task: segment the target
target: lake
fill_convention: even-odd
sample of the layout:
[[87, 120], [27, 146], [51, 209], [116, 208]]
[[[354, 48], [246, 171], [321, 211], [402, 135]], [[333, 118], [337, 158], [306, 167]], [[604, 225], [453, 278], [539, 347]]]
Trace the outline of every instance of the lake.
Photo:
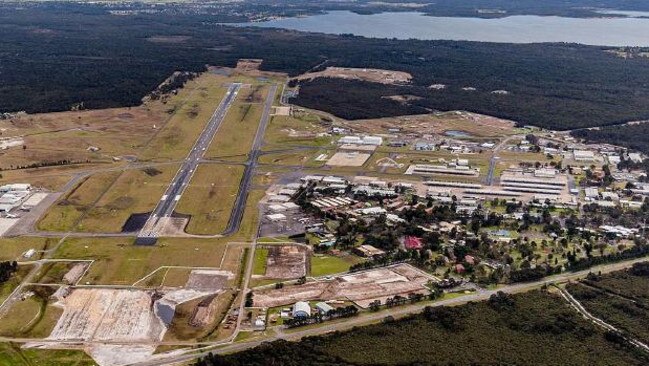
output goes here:
[[[334, 34], [348, 34], [376, 38], [416, 39], [427, 40], [458, 40], [507, 43], [565, 42], [592, 45], [619, 46], [649, 46], [649, 19], [635, 16], [600, 18], [572, 18], [552, 16], [515, 16], [493, 19], [449, 17], [431, 17], [415, 12], [392, 12], [368, 15], [361, 15], [346, 11], [332, 11], [325, 14], [298, 18], [277, 19], [264, 22], [242, 23], [238, 26], [248, 26], [278, 28]], [[613, 14], [619, 14], [624, 12], [609, 11]]]

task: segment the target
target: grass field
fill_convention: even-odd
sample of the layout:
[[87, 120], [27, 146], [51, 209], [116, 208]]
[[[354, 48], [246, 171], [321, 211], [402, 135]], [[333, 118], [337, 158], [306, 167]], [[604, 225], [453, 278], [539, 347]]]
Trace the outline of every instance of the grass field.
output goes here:
[[[25, 260], [25, 258], [19, 258], [22, 254], [30, 249], [34, 249], [38, 251], [45, 249], [52, 246], [58, 242], [59, 238], [27, 237], [21, 237], [17, 238], [0, 238], [0, 261], [9, 260]], [[40, 254], [35, 254], [30, 260], [35, 260], [40, 258]]]
[[356, 256], [352, 255], [341, 257], [329, 255], [314, 255], [311, 259], [311, 276], [316, 277], [329, 275], [346, 272], [354, 264], [361, 262], [363, 260]]
[[124, 224], [133, 213], [144, 213], [152, 211], [167, 187], [172, 178], [176, 173], [178, 166], [174, 164], [154, 168], [130, 170], [125, 171], [120, 175], [106, 192], [88, 212], [79, 223], [77, 230], [87, 232], [120, 232]]
[[244, 168], [243, 166], [234, 165], [201, 164], [196, 171], [188, 187], [182, 197], [176, 209], [178, 213], [192, 215], [186, 228], [187, 232], [193, 234], [217, 234], [224, 231], [230, 218], [231, 210], [237, 195]]
[[17, 337], [16, 336], [39, 338], [43, 338], [48, 336], [51, 332], [63, 311], [61, 308], [48, 305], [42, 300], [35, 297], [32, 297], [14, 304], [0, 322], [0, 335]]
[[187, 154], [204, 128], [224, 96], [227, 89], [226, 78], [212, 74], [206, 73], [188, 83], [171, 102], [167, 104], [167, 110], [171, 113], [168, 121], [149, 143], [142, 155], [142, 160], [155, 161], [160, 161], [184, 158]]
[[262, 114], [263, 106], [259, 104], [242, 103], [240, 97], [237, 97], [237, 101], [230, 108], [216, 135], [210, 145], [206, 153], [206, 157], [210, 158], [240, 156], [241, 155], [245, 156], [250, 152]]
[[264, 275], [266, 272], [267, 261], [268, 257], [269, 249], [265, 248], [256, 248], [255, 253], [253, 272], [253, 275]]
[[[4, 129], [3, 136], [19, 136], [23, 139], [22, 146], [13, 147], [1, 153], [0, 168], [5, 168], [63, 160], [103, 162], [111, 162], [113, 156], [137, 155], [143, 143], [155, 133], [153, 126], [161, 124], [165, 117], [161, 109], [162, 103], [138, 107], [52, 113], [22, 116], [9, 121], [0, 121], [0, 128]], [[99, 148], [97, 152], [87, 150], [91, 146]]]
[[[321, 136], [323, 137], [316, 137], [317, 134], [327, 132], [327, 129], [320, 125], [320, 117], [314, 114], [305, 114], [300, 116], [273, 116], [271, 119], [265, 135], [266, 150], [280, 148], [284, 148], [288, 145], [317, 146], [326, 146], [331, 145], [331, 137]], [[296, 134], [291, 136], [291, 131]]]
[[[12, 183], [28, 183], [35, 187], [39, 187], [51, 191], [60, 191], [71, 178], [72, 180], [72, 172], [68, 171], [71, 167], [67, 169], [60, 167], [56, 168], [52, 167], [46, 168], [30, 169], [7, 171], [3, 171], [0, 180], [0, 185]], [[87, 165], [82, 165], [80, 166], [75, 166], [74, 169], [87, 169]]]
[[49, 209], [46, 215], [38, 224], [39, 229], [47, 231], [68, 231], [73, 230], [86, 213], [93, 207], [95, 203], [108, 189], [121, 173], [117, 172], [108, 172], [106, 173], [100, 173], [90, 176], [84, 180], [64, 196], [54, 205]]
[[162, 266], [191, 266], [220, 267], [227, 243], [224, 239], [198, 239], [162, 238], [158, 241], [158, 245], [149, 247], [132, 245], [133, 238], [75, 238], [68, 240], [60, 246], [55, 254], [55, 258], [84, 259], [94, 259], [95, 261], [79, 284], [100, 284], [131, 285], [156, 270]]
[[8, 343], [0, 343], [0, 366], [33, 366], [37, 365], [60, 366], [93, 366], [97, 364], [84, 351], [78, 350], [66, 350], [28, 349], [21, 349], [19, 345]]

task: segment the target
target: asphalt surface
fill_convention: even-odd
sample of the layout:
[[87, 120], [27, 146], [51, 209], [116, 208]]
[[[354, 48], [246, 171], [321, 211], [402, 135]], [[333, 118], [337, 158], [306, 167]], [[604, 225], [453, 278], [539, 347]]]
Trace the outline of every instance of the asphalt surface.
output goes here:
[[244, 213], [246, 207], [246, 203], [252, 181], [260, 154], [266, 128], [270, 120], [270, 114], [277, 90], [277, 85], [272, 85], [265, 101], [261, 119], [255, 137], [250, 153], [246, 162], [243, 175], [235, 202], [233, 206], [228, 224], [222, 235], [226, 236], [236, 233], [239, 229]]
[[228, 91], [193, 147], [184, 161], [162, 197], [152, 212], [140, 233], [137, 238], [157, 237], [156, 226], [160, 219], [171, 217], [177, 205], [199, 164], [225, 117], [230, 107], [233, 103], [241, 87], [240, 83], [234, 83], [229, 86]]

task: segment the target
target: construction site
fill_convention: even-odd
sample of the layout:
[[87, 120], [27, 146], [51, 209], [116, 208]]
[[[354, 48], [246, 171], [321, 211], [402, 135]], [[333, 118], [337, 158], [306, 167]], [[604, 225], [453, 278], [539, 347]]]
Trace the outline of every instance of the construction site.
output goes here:
[[398, 264], [393, 266], [337, 276], [330, 279], [321, 279], [299, 285], [292, 285], [279, 288], [265, 288], [254, 291], [254, 306], [270, 308], [295, 303], [299, 301], [307, 301], [320, 300], [324, 301], [335, 300], [346, 300], [351, 301], [363, 308], [367, 308], [372, 301], [379, 300], [383, 302], [388, 298], [398, 295], [405, 296], [412, 293], [428, 293], [427, 283], [438, 279], [408, 264]]
[[265, 247], [268, 251], [268, 255], [266, 263], [266, 268], [264, 277], [270, 279], [293, 279], [305, 276], [309, 267], [311, 251], [308, 247], [301, 245], [270, 245]]

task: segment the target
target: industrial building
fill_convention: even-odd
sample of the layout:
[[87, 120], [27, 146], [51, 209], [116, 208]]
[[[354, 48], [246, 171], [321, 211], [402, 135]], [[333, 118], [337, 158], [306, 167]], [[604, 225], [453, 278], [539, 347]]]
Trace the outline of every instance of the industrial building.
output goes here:
[[466, 165], [438, 165], [418, 164], [414, 164], [409, 166], [407, 170], [404, 174], [411, 175], [415, 174], [418, 175], [428, 175], [441, 174], [450, 175], [473, 176], [479, 176], [479, 168], [472, 168]]
[[595, 158], [594, 152], [586, 150], [574, 150], [573, 153], [573, 157], [575, 161], [592, 162]]
[[366, 145], [370, 145], [379, 146], [383, 144], [383, 138], [378, 136], [344, 136], [338, 140], [338, 144], [345, 144]]
[[308, 302], [301, 301], [295, 303], [292, 310], [292, 316], [295, 317], [301, 317], [306, 318], [311, 316], [311, 308]]

